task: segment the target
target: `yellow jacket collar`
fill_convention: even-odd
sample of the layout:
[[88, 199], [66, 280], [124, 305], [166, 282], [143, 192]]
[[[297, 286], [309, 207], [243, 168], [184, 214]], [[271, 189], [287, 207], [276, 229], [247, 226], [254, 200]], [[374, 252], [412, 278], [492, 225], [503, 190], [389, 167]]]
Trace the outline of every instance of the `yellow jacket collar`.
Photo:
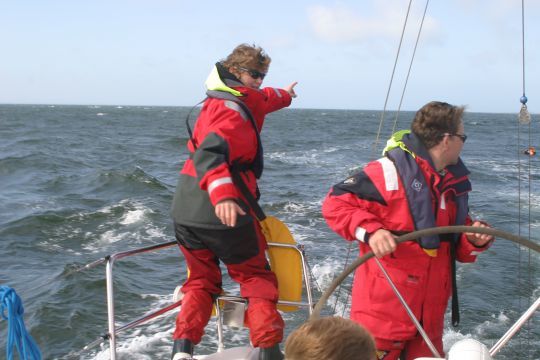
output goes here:
[[223, 91], [231, 94], [238, 97], [243, 96], [243, 94], [239, 91], [227, 86], [221, 77], [217, 68], [218, 67], [214, 65], [214, 66], [208, 77], [205, 82], [205, 86], [208, 91]]

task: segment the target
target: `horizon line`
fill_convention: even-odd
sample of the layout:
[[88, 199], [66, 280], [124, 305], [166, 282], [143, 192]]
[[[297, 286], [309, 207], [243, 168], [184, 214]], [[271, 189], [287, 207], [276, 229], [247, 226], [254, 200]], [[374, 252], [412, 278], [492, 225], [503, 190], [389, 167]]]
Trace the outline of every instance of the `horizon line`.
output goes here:
[[[146, 104], [142, 105], [128, 104], [86, 104], [82, 103], [78, 104], [56, 103], [4, 103], [0, 102], [0, 106], [70, 106], [93, 107], [167, 107], [190, 108], [194, 106], [190, 105], [152, 105]], [[320, 108], [298, 107], [287, 107], [279, 110], [319, 110], [342, 111], [365, 111], [382, 112], [382, 109], [372, 109], [350, 108]], [[466, 113], [489, 114], [517, 114], [520, 112], [502, 112], [480, 111], [466, 111]], [[407, 110], [401, 109], [400, 112], [415, 112], [419, 110]], [[397, 112], [397, 109], [386, 109], [385, 112]], [[539, 115], [540, 114], [530, 112], [531, 116]]]

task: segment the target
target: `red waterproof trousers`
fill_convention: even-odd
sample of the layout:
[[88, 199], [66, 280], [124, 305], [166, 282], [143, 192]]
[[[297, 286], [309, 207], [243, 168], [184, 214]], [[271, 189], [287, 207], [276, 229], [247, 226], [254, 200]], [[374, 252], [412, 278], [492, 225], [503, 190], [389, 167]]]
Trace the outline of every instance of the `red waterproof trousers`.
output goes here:
[[[271, 271], [265, 256], [266, 242], [262, 234], [258, 222], [248, 225], [257, 237], [257, 243], [258, 251], [255, 255], [238, 263], [234, 260], [224, 261], [228, 271], [232, 279], [240, 284], [241, 296], [248, 299], [248, 308], [246, 313], [245, 324], [250, 330], [250, 339], [253, 346], [266, 348], [282, 342], [284, 323], [276, 308], [276, 303], [278, 299], [277, 280], [275, 274]], [[189, 276], [182, 288], [184, 295], [180, 312], [176, 320], [176, 328], [173, 335], [173, 339], [188, 339], [195, 344], [199, 343], [211, 315], [213, 298], [222, 292], [221, 284], [222, 282], [219, 264], [220, 259], [212, 249], [215, 244], [208, 244], [210, 248], [193, 249], [200, 246], [191, 246], [195, 242], [204, 243], [211, 230], [206, 230], [203, 235], [197, 231], [190, 231], [188, 235], [184, 234], [180, 235], [177, 229], [177, 238], [181, 244], [180, 248], [185, 257], [189, 272]], [[246, 249], [235, 249], [240, 253]], [[184, 240], [189, 237], [188, 241]]]

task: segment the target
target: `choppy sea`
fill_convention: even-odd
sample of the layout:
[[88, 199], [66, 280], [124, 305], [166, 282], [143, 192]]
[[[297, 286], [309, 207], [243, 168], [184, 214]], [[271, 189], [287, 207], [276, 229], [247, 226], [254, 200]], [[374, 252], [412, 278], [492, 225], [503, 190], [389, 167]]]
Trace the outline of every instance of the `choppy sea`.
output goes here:
[[[0, 105], [0, 284], [14, 288], [24, 302], [26, 326], [39, 345], [45, 359], [108, 359], [108, 345], [81, 352], [82, 348], [107, 331], [107, 318], [104, 265], [77, 273], [74, 269], [110, 254], [174, 240], [169, 211], [180, 167], [187, 156], [185, 145], [187, 138], [184, 120], [189, 108], [176, 107], [13, 105]], [[315, 298], [344, 267], [348, 254], [348, 243], [328, 229], [320, 213], [321, 202], [330, 187], [377, 156], [391, 131], [394, 113], [388, 113], [376, 152], [373, 147], [380, 119], [378, 111], [285, 109], [268, 116], [263, 133], [266, 169], [260, 185], [264, 210], [287, 223], [298, 243], [304, 244], [315, 282]], [[540, 147], [538, 117], [534, 115], [532, 124], [518, 126], [516, 114], [467, 113], [464, 122], [468, 139], [461, 155], [472, 174], [471, 213], [497, 228], [540, 241], [539, 154], [532, 158], [521, 153], [530, 143]], [[540, 294], [540, 256], [501, 238], [476, 263], [458, 266], [458, 279], [462, 322], [456, 329], [447, 322], [444, 339], [446, 348], [459, 339], [473, 337], [491, 347]], [[174, 247], [154, 253], [122, 259], [115, 264], [116, 324], [121, 325], [172, 302], [173, 289], [186, 278], [184, 262], [178, 249]], [[118, 359], [169, 359], [176, 310], [153, 321], [118, 335]], [[496, 359], [540, 359], [540, 320], [538, 313], [498, 355]], [[325, 313], [347, 314], [348, 288], [346, 284], [338, 296], [331, 298]], [[211, 320], [202, 343], [195, 349], [199, 355], [216, 351], [215, 321]], [[247, 344], [247, 331], [225, 330], [227, 346]], [[284, 314], [288, 334], [308, 317], [305, 312]], [[0, 319], [0, 359], [4, 356], [7, 337], [7, 322]], [[402, 112], [396, 128], [408, 128], [414, 113]], [[226, 291], [234, 291], [237, 286], [225, 280]]]

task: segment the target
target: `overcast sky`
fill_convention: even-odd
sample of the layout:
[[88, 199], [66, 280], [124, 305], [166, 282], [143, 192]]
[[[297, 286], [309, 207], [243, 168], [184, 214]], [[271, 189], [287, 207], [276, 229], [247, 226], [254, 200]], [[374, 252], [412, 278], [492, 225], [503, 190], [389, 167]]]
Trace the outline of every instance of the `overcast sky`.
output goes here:
[[[386, 95], [409, 0], [306, 1], [302, 0], [247, 1], [163, 0], [44, 0], [24, 1], [0, 0], [0, 103], [139, 105], [193, 105], [204, 97], [204, 81], [214, 63], [227, 56], [236, 45], [245, 42], [262, 46], [273, 59], [264, 85], [282, 87], [298, 80], [297, 97], [293, 106], [298, 108], [383, 109]], [[522, 93], [521, 0], [431, 0], [402, 107], [406, 110], [415, 110], [428, 101], [436, 99], [467, 106], [470, 111], [487, 112], [518, 112]], [[526, 0], [526, 91], [531, 112], [540, 113], [540, 0]], [[426, 0], [415, 0], [413, 4], [388, 106], [389, 110], [397, 108]]]

